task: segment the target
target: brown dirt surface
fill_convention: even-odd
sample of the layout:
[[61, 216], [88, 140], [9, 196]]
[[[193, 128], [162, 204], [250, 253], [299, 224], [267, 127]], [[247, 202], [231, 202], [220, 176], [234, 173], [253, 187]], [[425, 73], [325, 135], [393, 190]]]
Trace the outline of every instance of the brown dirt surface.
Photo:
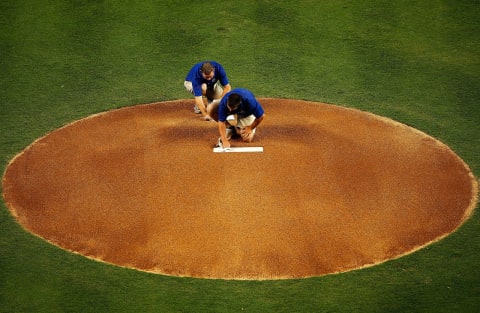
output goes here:
[[232, 141], [232, 145], [264, 146], [264, 153], [213, 153], [212, 149], [218, 137], [216, 123], [203, 121], [193, 113], [193, 99], [140, 105], [102, 113], [74, 122], [37, 140], [14, 158], [6, 169], [3, 179], [4, 199], [12, 213], [25, 229], [64, 249], [104, 262], [167, 275], [231, 279], [279, 279], [308, 277], [346, 271], [372, 265], [410, 253], [453, 232], [471, 215], [477, 200], [477, 183], [467, 165], [445, 145], [420, 131], [394, 121], [365, 112], [314, 102], [269, 98], [260, 100], [266, 111], [265, 122], [259, 126], [255, 140], [249, 144]]

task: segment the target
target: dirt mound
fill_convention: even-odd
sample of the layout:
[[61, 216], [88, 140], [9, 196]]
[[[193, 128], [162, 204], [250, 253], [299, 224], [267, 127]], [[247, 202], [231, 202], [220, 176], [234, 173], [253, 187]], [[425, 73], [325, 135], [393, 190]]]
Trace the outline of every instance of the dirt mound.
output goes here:
[[349, 270], [371, 265], [409, 253], [454, 231], [471, 214], [476, 202], [477, 184], [467, 165], [446, 146], [423, 133], [399, 123], [367, 113], [325, 104], [292, 100], [260, 99], [266, 110], [266, 119], [259, 128], [254, 142], [249, 144], [233, 141], [232, 145], [263, 146], [264, 153], [213, 153], [212, 148], [218, 137], [216, 123], [201, 120], [192, 112], [193, 101], [183, 100], [135, 106], [92, 116], [61, 128], [36, 141], [12, 160], [3, 177], [4, 198], [13, 214], [26, 229], [63, 248], [104, 262], [170, 275], [233, 279], [273, 279], [308, 277]]

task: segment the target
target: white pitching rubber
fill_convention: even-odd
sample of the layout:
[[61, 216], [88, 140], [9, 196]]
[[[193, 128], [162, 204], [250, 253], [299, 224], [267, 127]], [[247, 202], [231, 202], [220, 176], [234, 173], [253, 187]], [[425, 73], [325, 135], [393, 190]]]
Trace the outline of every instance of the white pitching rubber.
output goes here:
[[230, 152], [263, 152], [263, 147], [233, 147], [224, 149], [224, 148], [219, 147], [215, 147], [214, 149], [213, 147], [213, 152], [217, 153]]

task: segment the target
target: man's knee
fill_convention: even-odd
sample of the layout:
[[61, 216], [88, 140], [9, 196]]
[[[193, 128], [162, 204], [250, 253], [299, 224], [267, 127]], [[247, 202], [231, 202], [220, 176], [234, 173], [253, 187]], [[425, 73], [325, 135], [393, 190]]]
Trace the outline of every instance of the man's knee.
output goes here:
[[203, 83], [201, 86], [202, 90], [202, 95], [206, 95], [207, 89], [207, 84]]
[[213, 98], [216, 99], [220, 98], [223, 93], [223, 88], [219, 81], [217, 81], [213, 88]]
[[252, 133], [250, 133], [247, 137], [243, 138], [242, 136], [242, 138], [244, 142], [251, 143], [253, 140], [255, 132], [252, 131]]
[[220, 101], [216, 100], [207, 105], [207, 113], [210, 117], [216, 121], [218, 121], [218, 112], [219, 102]]
[[256, 127], [255, 129], [252, 129], [251, 133], [246, 136], [245, 135], [243, 126], [239, 126], [235, 127], [236, 130], [238, 135], [240, 135], [243, 141], [248, 143], [252, 142], [256, 131]]

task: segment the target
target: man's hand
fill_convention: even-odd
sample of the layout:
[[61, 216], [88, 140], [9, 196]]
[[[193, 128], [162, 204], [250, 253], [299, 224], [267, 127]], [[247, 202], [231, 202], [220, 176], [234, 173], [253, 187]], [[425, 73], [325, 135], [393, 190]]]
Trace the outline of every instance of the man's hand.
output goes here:
[[227, 138], [226, 131], [226, 127], [225, 122], [218, 122], [218, 128], [223, 149], [224, 148], [230, 148], [230, 143], [228, 139]]
[[203, 119], [206, 121], [213, 121], [213, 118], [209, 117], [211, 116], [207, 114], [208, 115], [203, 116]]
[[231, 146], [229, 141], [228, 140], [225, 142], [222, 141], [222, 147], [224, 150], [229, 149], [230, 149]]
[[249, 140], [251, 136], [253, 131], [251, 127], [250, 126], [246, 126], [240, 130], [240, 134], [242, 138], [244, 141], [248, 141]]

